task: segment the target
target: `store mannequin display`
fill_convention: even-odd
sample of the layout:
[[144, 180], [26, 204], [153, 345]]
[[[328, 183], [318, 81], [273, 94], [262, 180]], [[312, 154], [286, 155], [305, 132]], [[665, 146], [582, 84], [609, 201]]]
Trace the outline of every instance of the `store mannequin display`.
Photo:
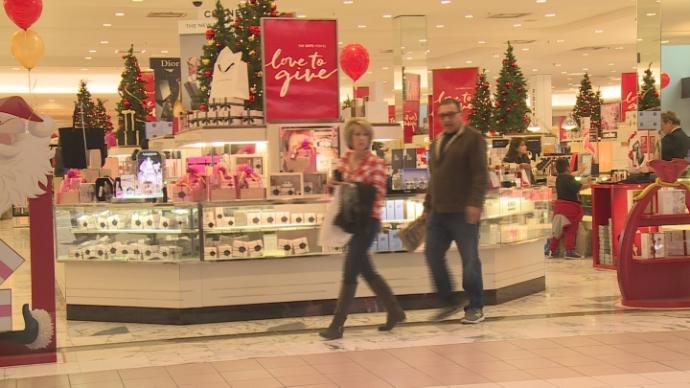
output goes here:
[[517, 165], [516, 169], [526, 173], [530, 183], [533, 183], [533, 176], [531, 168], [531, 159], [530, 159], [526, 143], [524, 139], [520, 137], [511, 138], [508, 151], [502, 162]]
[[690, 149], [690, 139], [680, 127], [680, 122], [675, 113], [671, 111], [668, 111], [661, 114], [662, 123], [661, 132], [663, 136], [661, 143], [661, 159], [668, 161], [678, 158], [679, 159], [684, 159], [688, 157], [688, 152]]

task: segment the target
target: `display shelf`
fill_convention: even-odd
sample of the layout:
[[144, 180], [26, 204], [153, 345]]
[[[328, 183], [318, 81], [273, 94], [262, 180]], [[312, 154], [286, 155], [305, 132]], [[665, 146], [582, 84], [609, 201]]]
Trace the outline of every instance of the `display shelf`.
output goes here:
[[198, 230], [192, 229], [109, 229], [101, 230], [79, 229], [73, 229], [71, 233], [78, 234], [194, 234], [198, 233]]
[[685, 213], [685, 214], [652, 215], [648, 214], [646, 215], [642, 215], [639, 220], [639, 227], [645, 227], [661, 225], [690, 225], [690, 219], [689, 214]]
[[303, 197], [287, 198], [278, 198], [256, 199], [239, 199], [231, 201], [210, 201], [200, 203], [205, 207], [217, 207], [258, 206], [286, 205], [297, 204], [308, 204], [327, 203], [331, 201], [332, 197], [326, 196], [315, 196], [307, 197], [301, 196]]
[[215, 228], [203, 228], [205, 234], [229, 234], [236, 233], [259, 232], [289, 231], [306, 230], [313, 229], [322, 225], [314, 223], [312, 224], [283, 224], [267, 225], [245, 226]]
[[119, 260], [115, 259], [101, 260], [80, 260], [61, 257], [57, 257], [59, 262], [82, 263], [111, 263], [144, 264], [167, 264], [188, 263], [199, 262], [198, 257], [188, 257], [182, 258], [175, 260]]
[[634, 261], [639, 264], [649, 265], [660, 264], [690, 263], [690, 256], [679, 256], [665, 257], [649, 259], [643, 259], [638, 256], [633, 256]]

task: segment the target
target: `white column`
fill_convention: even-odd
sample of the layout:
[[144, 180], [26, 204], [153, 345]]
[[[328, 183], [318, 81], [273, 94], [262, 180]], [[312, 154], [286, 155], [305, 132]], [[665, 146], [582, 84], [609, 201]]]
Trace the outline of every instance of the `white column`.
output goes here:
[[537, 75], [531, 77], [528, 82], [529, 91], [528, 92], [530, 108], [532, 109], [533, 117], [542, 128], [542, 131], [548, 132], [552, 132], [552, 88], [551, 75]]

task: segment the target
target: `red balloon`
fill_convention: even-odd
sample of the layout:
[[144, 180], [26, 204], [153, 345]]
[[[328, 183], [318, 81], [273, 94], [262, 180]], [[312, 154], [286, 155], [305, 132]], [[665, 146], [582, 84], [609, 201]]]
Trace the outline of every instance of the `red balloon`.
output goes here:
[[340, 65], [343, 70], [355, 83], [360, 77], [366, 73], [369, 65], [369, 54], [365, 47], [359, 44], [348, 44], [341, 50], [340, 57]]
[[664, 72], [662, 72], [661, 77], [661, 89], [663, 89], [670, 84], [670, 77], [668, 73]]
[[4, 9], [11, 20], [19, 27], [24, 30], [26, 30], [34, 23], [38, 20], [42, 12], [43, 5], [41, 0], [4, 0]]

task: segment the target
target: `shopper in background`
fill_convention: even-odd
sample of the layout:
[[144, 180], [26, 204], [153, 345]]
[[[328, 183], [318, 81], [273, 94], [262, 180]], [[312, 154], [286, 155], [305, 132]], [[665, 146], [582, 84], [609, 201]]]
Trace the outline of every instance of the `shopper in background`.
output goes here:
[[463, 125], [460, 102], [449, 98], [441, 102], [438, 112], [438, 116], [444, 130], [431, 144], [429, 161], [430, 181], [424, 205], [427, 218], [427, 235], [425, 249], [425, 254], [439, 298], [444, 307], [436, 316], [437, 320], [445, 319], [459, 310], [462, 306], [460, 300], [454, 292], [446, 261], [446, 254], [452, 241], [456, 243], [462, 260], [463, 274], [462, 287], [469, 296], [469, 305], [465, 307], [464, 323], [478, 323], [484, 320], [483, 307], [483, 290], [482, 267], [478, 252], [479, 234], [479, 223], [488, 183], [487, 157], [486, 153], [487, 147], [486, 141], [479, 131]]
[[520, 137], [511, 138], [508, 151], [503, 160], [504, 163], [516, 164], [519, 170], [523, 171], [527, 176], [529, 181], [532, 182], [531, 160], [529, 156], [527, 146], [525, 140]]
[[580, 202], [579, 193], [584, 184], [577, 181], [571, 173], [568, 159], [558, 159], [555, 164], [558, 175], [556, 181], [557, 199], [554, 204], [554, 216], [561, 214], [568, 219], [569, 224], [564, 226], [561, 237], [559, 238], [551, 238], [550, 243], [550, 257], [557, 257], [561, 239], [563, 239], [566, 251], [565, 258], [570, 259], [578, 259], [582, 257], [576, 252], [576, 241], [579, 225], [583, 217], [583, 210]]
[[668, 111], [661, 114], [662, 124], [661, 131], [664, 136], [661, 141], [661, 152], [663, 160], [669, 161], [675, 158], [684, 159], [688, 157], [688, 152], [690, 149], [690, 139], [680, 127], [680, 122], [675, 113], [671, 111]]
[[[344, 182], [359, 183], [375, 186], [376, 194], [368, 225], [354, 233], [347, 246], [343, 272], [343, 279], [333, 319], [329, 327], [318, 334], [329, 340], [343, 337], [344, 323], [348, 314], [348, 310], [355, 296], [358, 275], [362, 275], [387, 312], [387, 323], [379, 328], [380, 331], [391, 331], [396, 324], [405, 320], [406, 316], [389, 286], [383, 278], [376, 271], [373, 265], [368, 250], [379, 233], [381, 216], [380, 211], [386, 192], [386, 174], [383, 160], [371, 153], [371, 146], [373, 138], [373, 129], [370, 123], [362, 119], [352, 119], [345, 124], [345, 136], [349, 149], [342, 158], [336, 172], [336, 179], [339, 175]], [[339, 178], [333, 185], [339, 184]]]

